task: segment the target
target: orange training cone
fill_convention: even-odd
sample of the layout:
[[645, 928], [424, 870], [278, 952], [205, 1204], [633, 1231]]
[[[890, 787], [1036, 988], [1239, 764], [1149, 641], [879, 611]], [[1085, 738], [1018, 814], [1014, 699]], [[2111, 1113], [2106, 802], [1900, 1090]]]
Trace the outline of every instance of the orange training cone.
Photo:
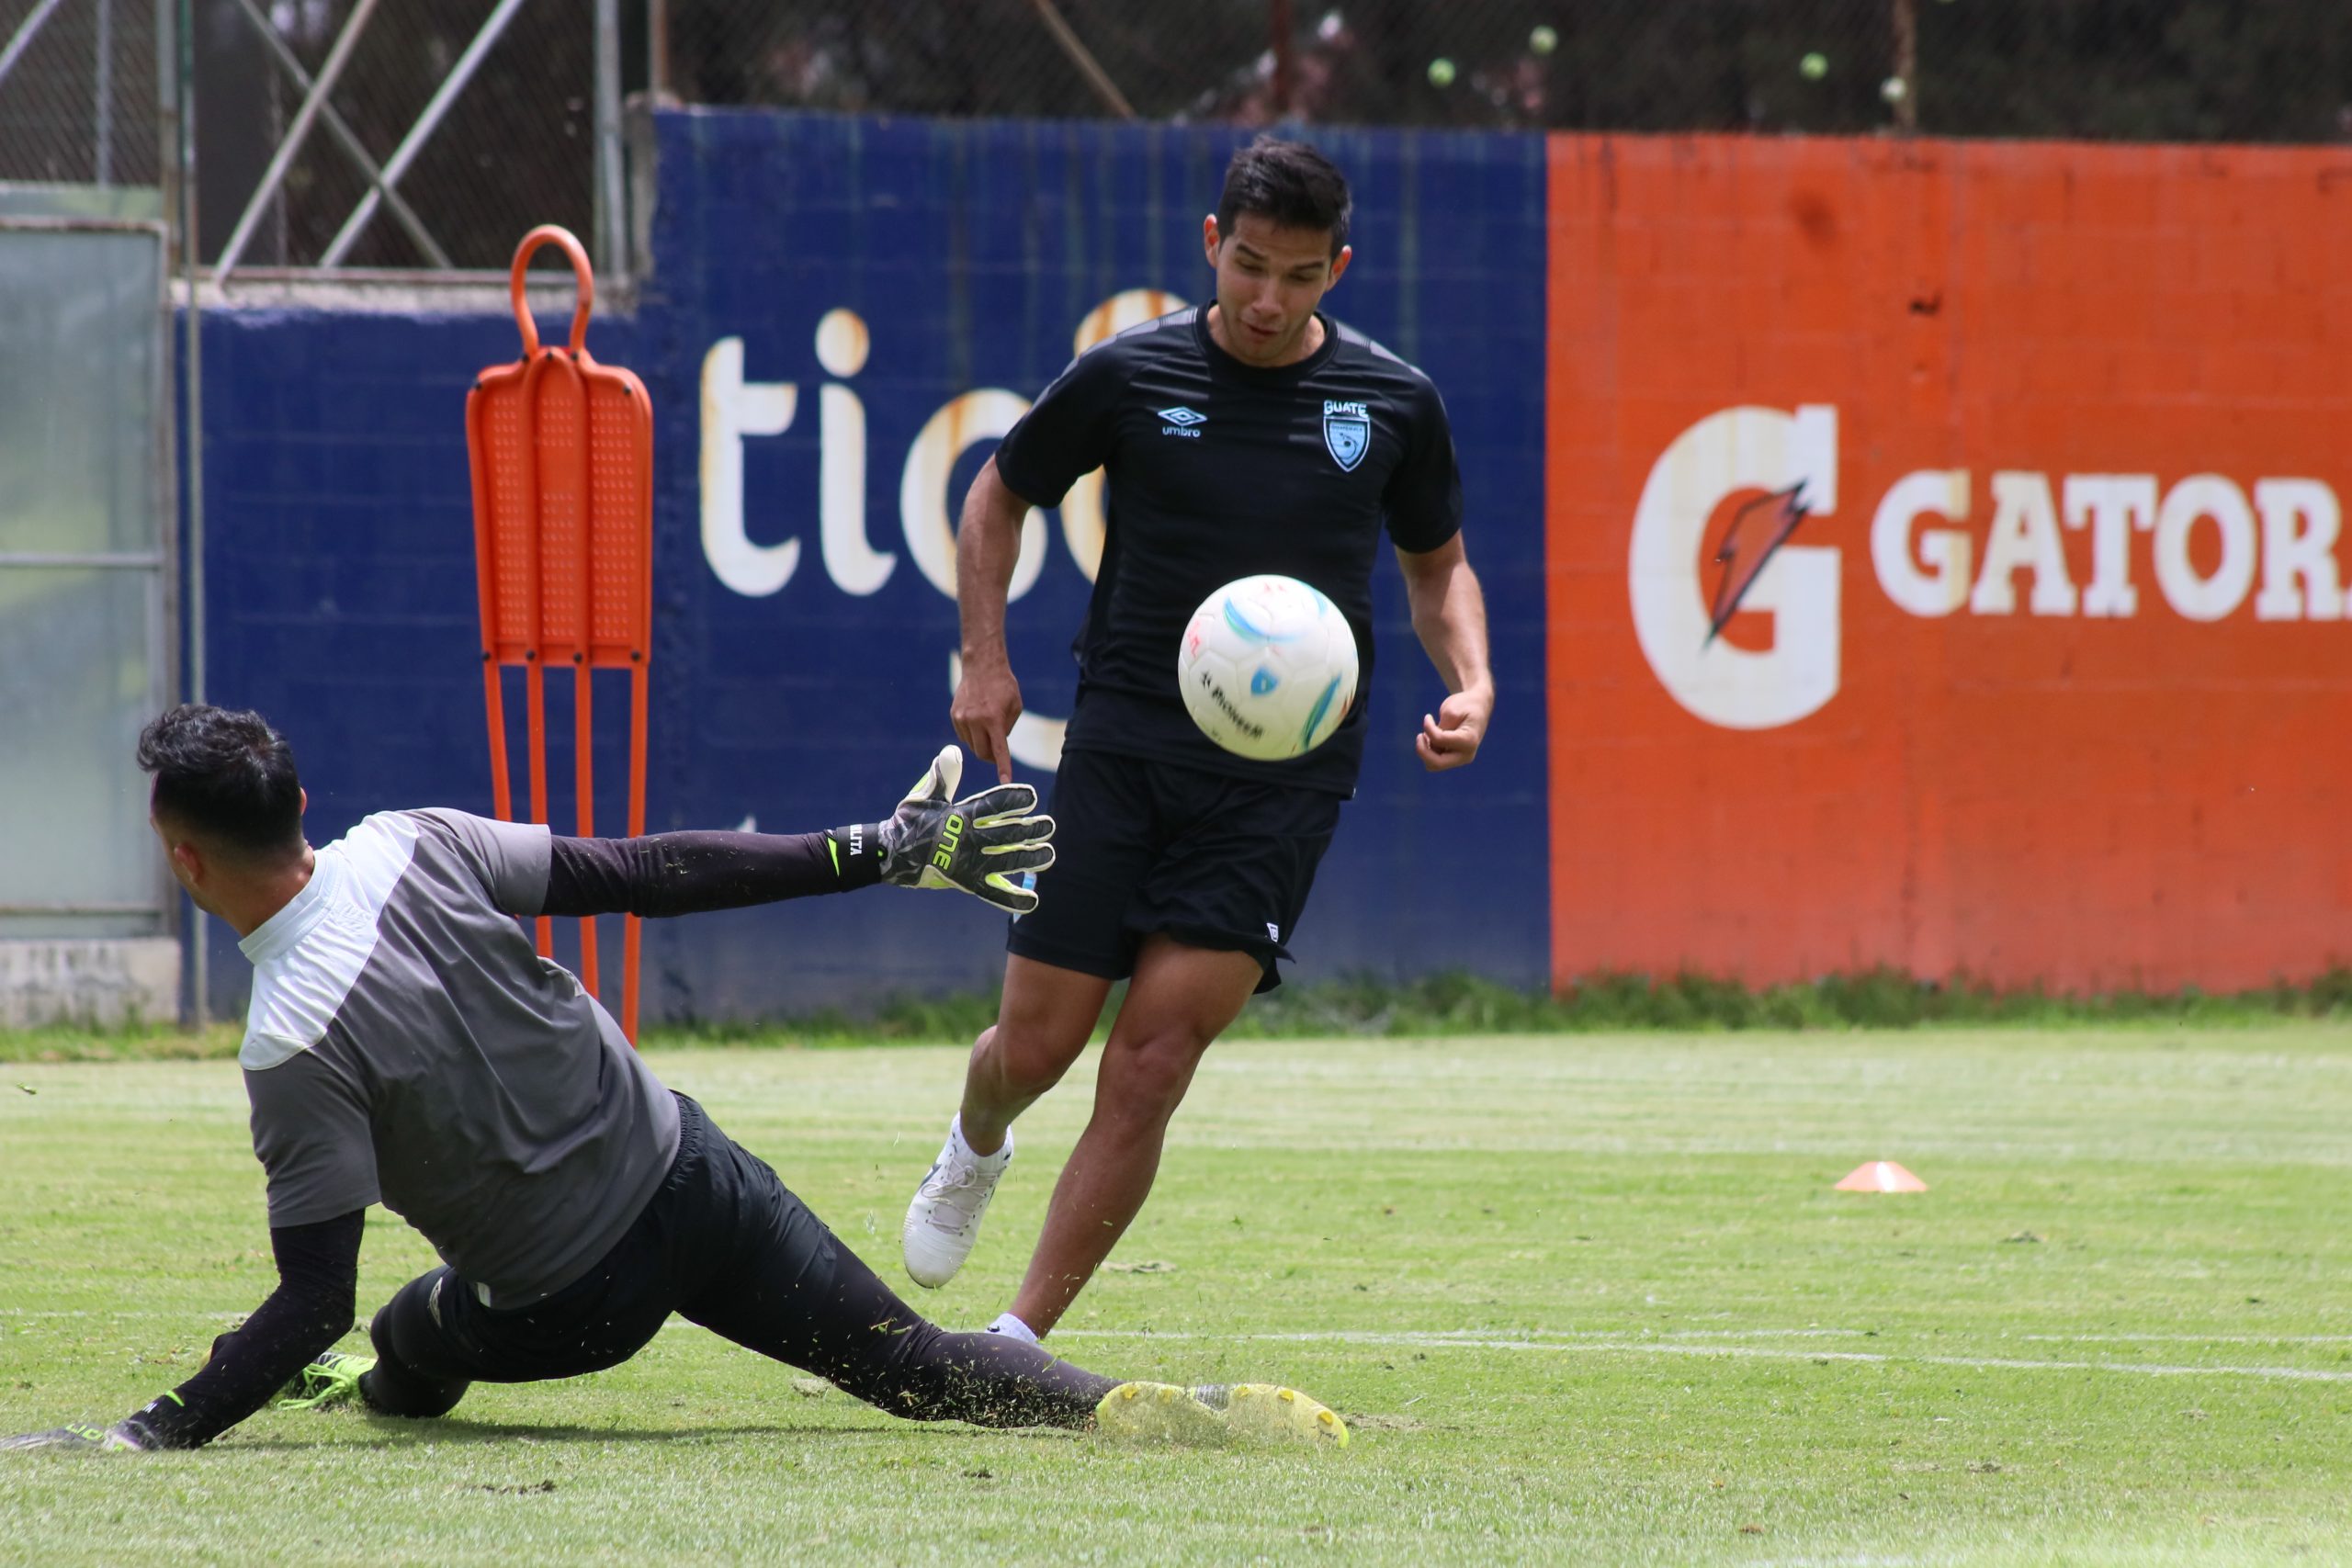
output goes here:
[[1923, 1192], [1928, 1190], [1927, 1184], [1899, 1164], [1889, 1161], [1876, 1161], [1862, 1164], [1834, 1186], [1836, 1190], [1877, 1193]]

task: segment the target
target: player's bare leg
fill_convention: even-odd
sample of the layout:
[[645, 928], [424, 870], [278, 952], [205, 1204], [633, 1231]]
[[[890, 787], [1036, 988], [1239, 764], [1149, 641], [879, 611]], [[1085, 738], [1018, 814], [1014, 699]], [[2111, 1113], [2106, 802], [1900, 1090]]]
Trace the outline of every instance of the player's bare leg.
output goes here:
[[1041, 1235], [1012, 1313], [1041, 1337], [1055, 1325], [1138, 1213], [1155, 1179], [1168, 1122], [1182, 1100], [1204, 1050], [1237, 1017], [1261, 978], [1262, 965], [1249, 953], [1201, 949], [1157, 934], [1144, 943], [1127, 996], [1113, 1026], [1099, 1070], [1095, 1108], [1057, 1184]]
[[1060, 1080], [1085, 1048], [1111, 988], [1111, 981], [1017, 955], [1009, 955], [998, 1022], [981, 1033], [972, 1052], [959, 1115], [964, 1136], [975, 1152], [990, 1155], [1001, 1147], [1012, 1122]]
[[910, 1206], [902, 1229], [902, 1258], [910, 1278], [926, 1288], [938, 1288], [956, 1273], [975, 1245], [981, 1219], [1011, 1157], [1010, 1122], [1057, 1082], [1085, 1048], [1110, 987], [1109, 980], [1014, 955], [1010, 957], [998, 1022], [981, 1034], [971, 1055], [962, 1109]]

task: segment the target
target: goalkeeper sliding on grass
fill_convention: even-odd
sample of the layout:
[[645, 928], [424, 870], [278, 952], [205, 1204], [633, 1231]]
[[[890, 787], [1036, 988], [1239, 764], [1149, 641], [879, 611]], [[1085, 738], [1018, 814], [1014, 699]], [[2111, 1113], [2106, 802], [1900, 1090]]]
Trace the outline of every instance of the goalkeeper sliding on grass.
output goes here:
[[[947, 748], [888, 819], [797, 837], [696, 831], [621, 840], [572, 839], [446, 810], [381, 813], [316, 852], [302, 839], [303, 795], [289, 747], [258, 715], [183, 705], [147, 726], [137, 754], [153, 779], [151, 815], [175, 876], [198, 906], [233, 927], [255, 967], [243, 1065], [280, 1284], [192, 1379], [109, 1427], [66, 1427], [0, 1441], [0, 1448], [186, 1449], [205, 1443], [294, 1386], [287, 1403], [317, 1406], [351, 1396], [390, 1416], [442, 1416], [474, 1382], [567, 1378], [624, 1362], [674, 1313], [899, 1416], [1000, 1426], [1091, 1427], [1185, 1439], [1237, 1431], [1344, 1443], [1345, 1427], [1315, 1401], [1263, 1384], [1194, 1391], [1102, 1378], [1003, 1335], [946, 1333], [910, 1310], [759, 1160], [731, 1141], [693, 1100], [664, 1089], [571, 973], [537, 956], [514, 917], [630, 912], [656, 918], [892, 884], [960, 889], [1015, 913], [1035, 904], [1018, 878], [1052, 863], [1052, 825], [1023, 784], [954, 800], [961, 754]], [[372, 1320], [373, 1359], [329, 1349], [352, 1325], [364, 1209], [379, 1200], [421, 1230], [446, 1263], [400, 1290]]]

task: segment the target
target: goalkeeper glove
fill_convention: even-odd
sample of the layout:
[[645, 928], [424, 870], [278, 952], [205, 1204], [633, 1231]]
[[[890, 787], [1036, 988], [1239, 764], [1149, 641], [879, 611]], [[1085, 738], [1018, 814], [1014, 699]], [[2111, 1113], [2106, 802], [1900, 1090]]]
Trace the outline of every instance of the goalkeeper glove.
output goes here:
[[40, 1450], [121, 1450], [139, 1451], [148, 1447], [130, 1431], [128, 1423], [119, 1423], [107, 1429], [86, 1425], [71, 1425], [40, 1432], [0, 1438], [0, 1451]]
[[1046, 870], [1054, 861], [1052, 817], [1036, 814], [1037, 792], [1027, 784], [1001, 784], [960, 800], [952, 799], [964, 764], [960, 750], [953, 745], [944, 748], [886, 822], [836, 830], [837, 840], [870, 833], [880, 847], [880, 880], [899, 886], [958, 889], [1015, 915], [1035, 908], [1037, 895], [1021, 880], [1021, 874]]

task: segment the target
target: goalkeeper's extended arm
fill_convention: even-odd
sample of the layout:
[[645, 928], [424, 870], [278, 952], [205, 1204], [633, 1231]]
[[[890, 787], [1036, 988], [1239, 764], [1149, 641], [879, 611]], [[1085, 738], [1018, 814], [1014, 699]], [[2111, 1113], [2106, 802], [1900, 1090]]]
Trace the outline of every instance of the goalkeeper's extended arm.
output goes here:
[[0, 1450], [52, 1448], [141, 1450], [198, 1447], [258, 1410], [300, 1370], [353, 1327], [357, 1263], [364, 1227], [364, 1212], [355, 1211], [335, 1219], [293, 1227], [271, 1227], [272, 1245], [280, 1277], [277, 1289], [241, 1326], [216, 1338], [206, 1364], [190, 1379], [110, 1427], [71, 1426], [0, 1440]]
[[836, 832], [786, 835], [725, 831], [686, 831], [625, 839], [552, 838], [548, 890], [541, 909], [525, 912], [561, 916], [626, 913], [655, 918], [752, 906], [820, 894], [849, 891], [881, 881], [882, 861], [876, 825]]
[[1052, 864], [1052, 820], [1035, 814], [1035, 792], [1029, 784], [1002, 785], [961, 801], [950, 800], [962, 767], [959, 750], [945, 748], [890, 818], [817, 833], [784, 835], [720, 831], [675, 832], [628, 839], [552, 839], [547, 897], [538, 914], [567, 916], [626, 912], [653, 918], [746, 907], [890, 882], [896, 885], [958, 888], [1017, 914], [1035, 906], [1035, 896], [1013, 879]]

